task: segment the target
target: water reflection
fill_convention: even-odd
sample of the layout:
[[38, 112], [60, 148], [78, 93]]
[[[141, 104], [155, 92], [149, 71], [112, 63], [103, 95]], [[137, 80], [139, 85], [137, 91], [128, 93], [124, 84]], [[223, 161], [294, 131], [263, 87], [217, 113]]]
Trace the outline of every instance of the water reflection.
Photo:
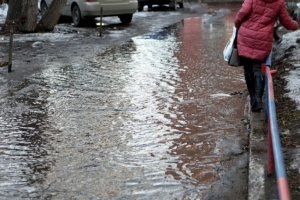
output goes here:
[[[179, 66], [181, 70], [178, 73], [182, 81], [176, 86], [175, 93], [181, 100], [177, 102], [175, 112], [180, 114], [178, 118], [172, 126], [182, 133], [180, 137], [173, 140], [173, 145], [169, 147], [171, 150], [171, 155], [177, 156], [179, 160], [176, 166], [168, 168], [166, 174], [170, 174], [176, 179], [186, 184], [188, 182], [195, 185], [185, 196], [187, 198], [204, 198], [206, 193], [210, 190], [212, 184], [219, 180], [224, 167], [221, 163], [230, 157], [232, 153], [241, 151], [240, 147], [229, 148], [228, 141], [233, 135], [244, 133], [238, 137], [245, 137], [247, 132], [243, 126], [237, 119], [245, 117], [244, 113], [244, 99], [237, 98], [228, 94], [234, 91], [243, 90], [242, 80], [242, 76], [239, 69], [236, 70], [228, 68], [221, 57], [223, 48], [228, 38], [226, 36], [226, 25], [224, 19], [220, 19], [208, 25], [206, 18], [192, 18], [184, 20], [184, 25], [178, 34], [178, 37], [180, 42], [179, 49], [175, 54], [179, 61]], [[239, 143], [240, 139], [236, 139], [235, 143]], [[239, 127], [243, 129], [240, 133]]]

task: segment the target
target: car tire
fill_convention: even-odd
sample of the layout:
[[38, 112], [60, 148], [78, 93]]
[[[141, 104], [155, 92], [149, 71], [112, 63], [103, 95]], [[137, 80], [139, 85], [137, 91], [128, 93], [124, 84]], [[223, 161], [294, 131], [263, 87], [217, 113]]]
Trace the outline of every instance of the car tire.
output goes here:
[[48, 8], [48, 7], [45, 1], [42, 1], [40, 5], [41, 14], [43, 17], [46, 12]]
[[81, 12], [79, 7], [77, 6], [79, 5], [74, 5], [72, 9], [72, 17], [74, 25], [75, 26], [77, 27], [82, 26], [82, 25], [84, 21], [81, 17]]
[[118, 16], [122, 24], [129, 24], [132, 20], [133, 14], [123, 14], [125, 15], [120, 15]]
[[175, 11], [177, 9], [176, 4], [176, 0], [173, 0], [170, 2], [170, 6], [171, 10]]
[[138, 3], [138, 9], [139, 13], [140, 11], [144, 11], [143, 10], [144, 5], [140, 3]]

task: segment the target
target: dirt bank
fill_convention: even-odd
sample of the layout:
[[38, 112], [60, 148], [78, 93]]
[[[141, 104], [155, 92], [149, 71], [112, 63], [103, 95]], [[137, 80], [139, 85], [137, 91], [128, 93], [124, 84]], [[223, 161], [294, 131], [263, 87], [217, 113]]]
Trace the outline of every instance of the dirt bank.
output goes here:
[[299, 162], [300, 161], [296, 162], [297, 158], [299, 159], [300, 145], [300, 130], [299, 132], [300, 124], [299, 125], [300, 117], [300, 110], [297, 108], [298, 104], [286, 94], [291, 91], [287, 87], [288, 82], [286, 78], [291, 72], [297, 70], [295, 63], [299, 63], [299, 59], [295, 61], [295, 54], [300, 48], [300, 44], [295, 42], [294, 44], [279, 50], [275, 54], [279, 55], [281, 53], [283, 57], [274, 60], [272, 68], [277, 69], [278, 73], [274, 77], [274, 88], [276, 108], [277, 114], [277, 118], [283, 151], [285, 158], [285, 162], [290, 189], [292, 199], [300, 199], [300, 183]]

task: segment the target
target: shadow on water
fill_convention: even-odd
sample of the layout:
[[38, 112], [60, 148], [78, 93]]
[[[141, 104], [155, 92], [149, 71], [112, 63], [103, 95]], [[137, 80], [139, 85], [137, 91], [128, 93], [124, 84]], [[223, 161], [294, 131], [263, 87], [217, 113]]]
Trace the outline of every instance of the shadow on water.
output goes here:
[[[65, 66], [54, 66], [16, 84], [11, 85], [9, 90], [1, 89], [1, 132], [0, 171], [1, 197], [71, 199], [203, 199], [215, 190], [214, 185], [222, 181], [225, 174], [239, 173], [239, 168], [245, 168], [247, 154], [243, 149], [246, 144], [248, 130], [243, 120], [246, 116], [243, 76], [240, 68], [229, 68], [223, 60], [222, 51], [231, 33], [232, 19], [224, 19], [208, 20], [213, 16], [204, 15], [203, 17], [186, 19], [180, 23], [157, 32], [133, 38], [124, 45], [113, 46], [89, 59]], [[245, 194], [246, 187], [239, 192]]]

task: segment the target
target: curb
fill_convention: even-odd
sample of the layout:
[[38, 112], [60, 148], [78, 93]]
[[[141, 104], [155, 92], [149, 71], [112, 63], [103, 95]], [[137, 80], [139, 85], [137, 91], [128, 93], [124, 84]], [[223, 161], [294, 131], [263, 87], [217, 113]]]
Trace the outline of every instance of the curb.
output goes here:
[[249, 158], [248, 191], [248, 200], [266, 200], [266, 190], [265, 186], [266, 180], [268, 156], [267, 129], [267, 124], [265, 120], [264, 112], [254, 113], [250, 112], [250, 119], [251, 131], [249, 137]]

